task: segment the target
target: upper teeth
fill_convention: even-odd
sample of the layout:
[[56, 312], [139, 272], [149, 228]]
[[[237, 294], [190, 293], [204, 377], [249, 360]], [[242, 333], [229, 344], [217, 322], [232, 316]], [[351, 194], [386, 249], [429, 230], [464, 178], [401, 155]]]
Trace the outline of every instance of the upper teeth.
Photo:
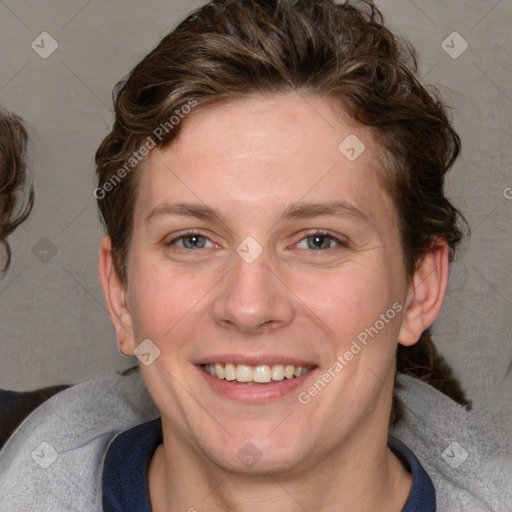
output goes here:
[[235, 365], [230, 363], [217, 363], [213, 364], [204, 364], [205, 371], [218, 378], [230, 381], [246, 382], [267, 383], [273, 381], [279, 381], [285, 378], [290, 379], [294, 377], [299, 377], [306, 374], [311, 368], [299, 366], [279, 364], [271, 366], [265, 364], [259, 365], [254, 367], [240, 364]]

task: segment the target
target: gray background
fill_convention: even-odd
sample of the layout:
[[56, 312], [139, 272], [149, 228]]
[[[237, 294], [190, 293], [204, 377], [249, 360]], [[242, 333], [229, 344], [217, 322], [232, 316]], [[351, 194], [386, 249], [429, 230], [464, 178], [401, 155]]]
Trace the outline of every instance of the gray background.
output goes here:
[[[25, 119], [31, 135], [31, 174], [36, 191], [36, 204], [30, 220], [11, 237], [14, 259], [10, 271], [0, 283], [0, 387], [21, 390], [81, 380], [96, 374], [125, 369], [135, 361], [118, 353], [97, 277], [97, 246], [102, 234], [93, 197], [94, 153], [112, 121], [111, 88], [187, 13], [204, 2], [151, 0], [147, 1], [54, 0], [50, 1], [0, 0], [0, 103]], [[448, 192], [455, 205], [463, 211], [473, 230], [472, 239], [463, 246], [460, 259], [454, 266], [443, 311], [435, 325], [434, 334], [439, 347], [454, 368], [475, 405], [497, 411], [512, 403], [512, 272], [512, 199], [507, 199], [503, 191], [512, 186], [510, 128], [512, 116], [512, 0], [395, 0], [377, 2], [392, 29], [409, 39], [419, 51], [422, 78], [437, 86], [453, 110], [454, 123], [463, 141], [463, 152], [448, 180]], [[466, 51], [455, 59], [442, 48], [443, 40], [457, 53], [463, 42], [451, 33], [458, 32], [469, 45]], [[45, 60], [30, 46], [34, 40], [40, 54], [49, 50], [51, 42], [45, 32], [57, 41], [58, 49]]]

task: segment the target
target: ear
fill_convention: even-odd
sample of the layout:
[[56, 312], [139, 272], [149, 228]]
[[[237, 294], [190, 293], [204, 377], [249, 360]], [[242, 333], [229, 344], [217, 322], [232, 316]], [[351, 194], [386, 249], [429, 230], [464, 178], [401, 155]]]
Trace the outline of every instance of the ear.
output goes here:
[[109, 236], [105, 236], [100, 243], [99, 254], [99, 277], [106, 301], [110, 318], [116, 334], [119, 350], [125, 355], [132, 356], [135, 350], [132, 323], [132, 317], [127, 302], [127, 296], [126, 287], [115, 271], [111, 240]]
[[436, 239], [416, 270], [409, 287], [404, 318], [398, 338], [399, 343], [405, 346], [414, 345], [420, 338], [424, 330], [431, 326], [440, 311], [444, 298], [449, 275], [448, 247], [445, 241], [441, 239]]

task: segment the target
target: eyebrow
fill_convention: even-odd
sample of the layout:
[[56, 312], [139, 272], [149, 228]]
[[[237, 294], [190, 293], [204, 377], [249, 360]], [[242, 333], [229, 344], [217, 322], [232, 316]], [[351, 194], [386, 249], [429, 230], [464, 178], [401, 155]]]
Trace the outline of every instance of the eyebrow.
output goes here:
[[[296, 203], [288, 206], [280, 216], [278, 222], [285, 220], [302, 219], [311, 218], [319, 216], [328, 216], [349, 218], [353, 218], [372, 224], [372, 219], [368, 213], [352, 204], [342, 201], [334, 201], [326, 203]], [[160, 215], [165, 215], [189, 217], [225, 223], [223, 216], [218, 210], [202, 204], [188, 203], [173, 203], [167, 202], [158, 205], [153, 208], [145, 218], [144, 222], [147, 223], [153, 218]]]
[[145, 217], [144, 222], [147, 223], [153, 218], [160, 215], [165, 215], [189, 217], [194, 217], [203, 220], [211, 220], [219, 222], [224, 222], [221, 214], [217, 210], [205, 205], [190, 203], [171, 203], [167, 202], [158, 205], [151, 210], [149, 214]]
[[332, 201], [334, 202], [322, 203], [295, 203], [286, 208], [281, 217], [282, 220], [299, 219], [320, 216], [329, 216], [338, 217], [355, 218], [369, 223], [373, 222], [369, 214], [363, 210], [351, 204], [344, 201]]

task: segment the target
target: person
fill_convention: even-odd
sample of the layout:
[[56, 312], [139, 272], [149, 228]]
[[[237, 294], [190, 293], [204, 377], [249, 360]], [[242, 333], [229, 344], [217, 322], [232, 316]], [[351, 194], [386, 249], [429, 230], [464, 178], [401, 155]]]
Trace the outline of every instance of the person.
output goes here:
[[121, 352], [139, 357], [140, 367], [124, 376], [100, 377], [72, 387], [47, 402], [26, 420], [0, 453], [0, 510], [24, 510], [249, 511], [457, 511], [508, 510], [510, 495], [505, 487], [512, 474], [495, 442], [503, 439], [503, 426], [484, 431], [452, 373], [437, 351], [429, 330], [442, 306], [451, 261], [461, 237], [461, 216], [444, 195], [444, 177], [458, 155], [460, 142], [436, 93], [426, 90], [416, 78], [414, 53], [384, 26], [380, 12], [369, 0], [340, 5], [328, 0], [213, 0], [191, 14], [136, 66], [116, 90], [114, 127], [96, 152], [98, 184], [94, 192], [106, 231], [99, 253], [99, 276]]
[[[19, 117], [0, 108], [0, 246], [1, 250], [0, 271], [2, 275], [6, 273], [10, 265], [11, 259], [11, 249], [8, 240], [9, 235], [13, 233], [17, 227], [27, 219], [33, 206], [34, 198], [33, 188], [27, 184], [26, 165], [26, 149], [28, 136], [22, 121]], [[23, 198], [27, 188], [29, 188], [27, 200], [23, 203]]]
[[[27, 131], [21, 118], [1, 108], [0, 110], [0, 278], [5, 276], [11, 264], [12, 254], [8, 238], [29, 216], [34, 204], [34, 191], [27, 178], [27, 148], [28, 136]], [[50, 397], [68, 386], [54, 386], [28, 392], [17, 392], [0, 388], [0, 444], [0, 449], [6, 441], [25, 417], [34, 409]]]

